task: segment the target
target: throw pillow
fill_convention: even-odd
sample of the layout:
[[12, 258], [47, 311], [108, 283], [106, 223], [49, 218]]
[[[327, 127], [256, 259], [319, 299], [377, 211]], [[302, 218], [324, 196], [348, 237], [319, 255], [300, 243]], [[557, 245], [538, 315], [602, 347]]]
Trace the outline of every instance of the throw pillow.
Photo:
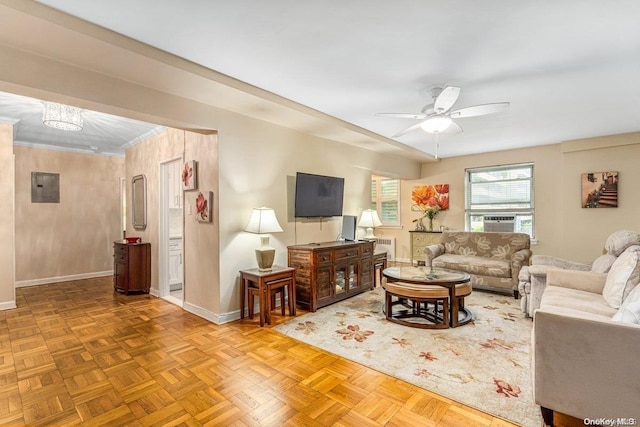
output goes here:
[[592, 263], [591, 270], [592, 272], [603, 273], [608, 273], [611, 267], [617, 258], [610, 254], [605, 254], [600, 256]]
[[634, 245], [628, 248], [619, 256], [613, 264], [607, 276], [603, 291], [603, 296], [607, 303], [613, 308], [619, 308], [624, 300], [630, 292], [640, 281], [640, 246]]
[[606, 252], [615, 256], [620, 256], [629, 246], [634, 245], [640, 245], [640, 234], [630, 230], [620, 230], [611, 234], [606, 240], [604, 248]]
[[640, 324], [640, 285], [637, 285], [628, 295], [617, 312], [612, 318], [612, 320], [625, 323], [631, 323]]

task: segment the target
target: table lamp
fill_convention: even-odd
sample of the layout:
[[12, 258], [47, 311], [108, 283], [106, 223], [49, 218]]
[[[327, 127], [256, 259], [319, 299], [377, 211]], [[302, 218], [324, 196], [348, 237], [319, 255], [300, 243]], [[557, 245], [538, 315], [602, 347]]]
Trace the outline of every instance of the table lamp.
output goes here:
[[261, 246], [255, 250], [256, 257], [259, 271], [271, 271], [275, 256], [275, 249], [269, 246], [269, 237], [266, 233], [282, 232], [283, 230], [279, 224], [273, 209], [265, 207], [254, 208], [249, 222], [244, 231], [261, 235]]
[[362, 212], [358, 225], [360, 227], [366, 227], [366, 235], [362, 238], [365, 240], [374, 240], [377, 238], [373, 233], [373, 228], [382, 225], [382, 223], [379, 218], [376, 210], [368, 209]]

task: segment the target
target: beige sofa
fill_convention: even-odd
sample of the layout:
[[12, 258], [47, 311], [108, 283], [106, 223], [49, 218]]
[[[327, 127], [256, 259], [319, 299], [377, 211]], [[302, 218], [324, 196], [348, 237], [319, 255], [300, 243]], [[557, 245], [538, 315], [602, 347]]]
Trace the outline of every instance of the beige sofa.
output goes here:
[[[610, 274], [554, 269], [548, 269], [547, 274], [547, 284], [542, 296], [539, 307], [535, 312], [532, 336], [532, 362], [535, 402], [541, 406], [546, 423], [552, 426], [553, 412], [557, 411], [581, 419], [640, 419], [640, 372], [637, 368], [637, 359], [640, 352], [640, 325], [633, 322], [640, 322], [640, 286], [636, 285], [619, 308], [614, 308], [609, 302], [611, 298], [606, 290]], [[635, 276], [632, 280], [638, 280], [638, 269], [636, 265]], [[636, 311], [629, 315], [631, 307]]]
[[440, 244], [428, 246], [425, 252], [427, 263], [431, 262], [434, 267], [467, 272], [471, 275], [471, 282], [474, 289], [483, 289], [512, 294], [518, 299], [518, 275], [521, 268], [529, 263], [531, 255], [529, 234], [522, 233], [463, 232], [459, 231], [446, 231], [442, 233]]
[[527, 317], [533, 317], [534, 312], [539, 306], [542, 295], [546, 286], [546, 275], [548, 270], [554, 268], [567, 270], [590, 271], [598, 273], [608, 273], [611, 267], [618, 257], [629, 247], [633, 245], [640, 245], [640, 233], [629, 230], [619, 230], [610, 234], [605, 241], [603, 253], [590, 264], [581, 263], [547, 255], [532, 255], [531, 260], [531, 265], [525, 266], [520, 270], [518, 287], [521, 298], [521, 308]]

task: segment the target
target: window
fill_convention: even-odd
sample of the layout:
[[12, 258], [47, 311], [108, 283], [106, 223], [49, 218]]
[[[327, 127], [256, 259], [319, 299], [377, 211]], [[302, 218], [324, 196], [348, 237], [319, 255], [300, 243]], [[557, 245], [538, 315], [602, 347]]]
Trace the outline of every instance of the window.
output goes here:
[[371, 187], [371, 209], [376, 209], [383, 226], [400, 226], [400, 181], [396, 179], [379, 176], [372, 176]]
[[466, 229], [470, 231], [513, 231], [527, 233], [534, 238], [533, 163], [493, 167], [466, 169]]

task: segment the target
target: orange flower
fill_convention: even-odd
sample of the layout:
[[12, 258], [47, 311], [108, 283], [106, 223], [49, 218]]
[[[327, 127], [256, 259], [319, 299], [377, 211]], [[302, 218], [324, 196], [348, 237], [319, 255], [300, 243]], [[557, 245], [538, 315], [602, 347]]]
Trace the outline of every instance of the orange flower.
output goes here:
[[444, 194], [449, 192], [449, 185], [447, 184], [439, 184], [435, 185], [435, 190], [440, 194]]
[[449, 208], [449, 200], [448, 196], [442, 196], [438, 199], [437, 204], [437, 206], [439, 206], [441, 210], [448, 210]]
[[424, 206], [429, 205], [428, 200], [437, 198], [437, 193], [434, 187], [430, 185], [420, 186], [413, 189], [412, 196], [412, 200], [418, 205]]

